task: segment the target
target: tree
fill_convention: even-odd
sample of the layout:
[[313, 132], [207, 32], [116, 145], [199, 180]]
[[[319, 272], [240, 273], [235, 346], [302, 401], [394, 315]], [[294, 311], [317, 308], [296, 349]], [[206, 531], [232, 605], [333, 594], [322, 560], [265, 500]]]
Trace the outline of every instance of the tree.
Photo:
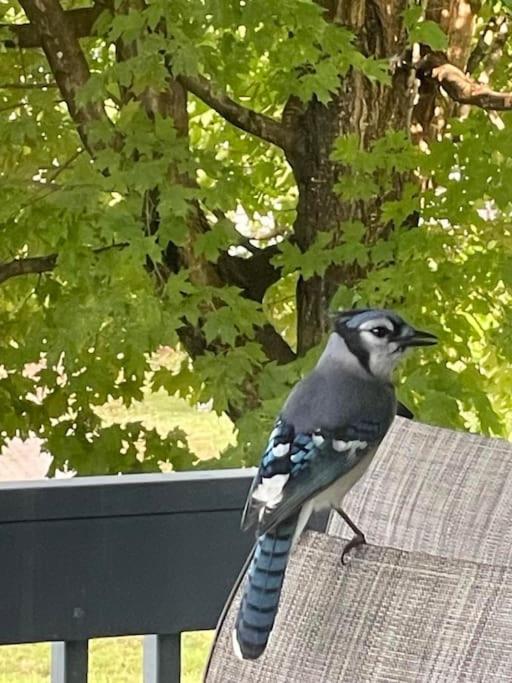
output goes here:
[[[93, 407], [114, 394], [128, 403], [140, 395], [150, 353], [164, 343], [184, 350], [179, 368], [157, 370], [150, 381], [195, 402], [209, 400], [236, 421], [239, 444], [225, 463], [252, 461], [288, 388], [313, 361], [328, 328], [328, 308], [370, 305], [393, 307], [440, 334], [439, 351], [406, 368], [401, 394], [422, 419], [504, 435], [511, 429], [510, 374], [510, 176], [508, 115], [495, 113], [512, 109], [512, 94], [506, 91], [510, 60], [507, 7], [461, 0], [430, 0], [424, 8], [409, 2], [310, 0], [177, 0], [102, 0], [86, 6], [54, 0], [8, 0], [3, 8], [0, 111], [2, 205], [0, 211], [1, 352], [4, 369], [0, 387], [4, 433], [43, 434], [58, 466], [67, 460], [81, 472], [154, 469], [159, 458], [187, 467], [193, 462], [181, 431], [164, 440], [147, 431], [147, 457], [140, 463], [134, 444], [141, 431], [139, 423], [103, 429]], [[37, 379], [24, 376], [21, 368], [41, 358]]]

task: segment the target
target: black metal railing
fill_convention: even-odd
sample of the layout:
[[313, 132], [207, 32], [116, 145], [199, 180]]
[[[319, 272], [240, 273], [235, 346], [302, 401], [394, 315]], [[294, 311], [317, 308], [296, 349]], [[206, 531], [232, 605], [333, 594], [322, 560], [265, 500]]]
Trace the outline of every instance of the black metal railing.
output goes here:
[[0, 644], [52, 641], [51, 683], [85, 683], [88, 673], [88, 641], [93, 637], [148, 634], [144, 640], [144, 683], [177, 683], [180, 679], [180, 633], [214, 628], [225, 601], [251, 547], [253, 536], [240, 532], [240, 516], [253, 473], [249, 470], [221, 470], [204, 472], [160, 475], [127, 475], [120, 477], [87, 477], [68, 480], [0, 484]]

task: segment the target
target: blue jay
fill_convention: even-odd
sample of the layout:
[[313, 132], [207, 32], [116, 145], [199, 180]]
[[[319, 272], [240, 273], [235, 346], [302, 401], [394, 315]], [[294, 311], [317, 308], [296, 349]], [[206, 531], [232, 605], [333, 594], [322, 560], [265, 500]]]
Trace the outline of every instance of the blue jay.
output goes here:
[[407, 347], [435, 344], [435, 335], [414, 329], [392, 311], [375, 309], [340, 311], [334, 315], [334, 329], [314, 370], [294, 387], [279, 414], [251, 488], [242, 518], [242, 529], [255, 525], [257, 540], [245, 581], [242, 598], [233, 634], [233, 644], [236, 655], [245, 659], [257, 659], [264, 651], [274, 623], [289, 555], [313, 512], [325, 508], [332, 508], [341, 514], [356, 535], [343, 550], [342, 560], [347, 551], [365, 541], [364, 536], [341, 508], [343, 497], [365, 472], [393, 420], [397, 406], [391, 374]]

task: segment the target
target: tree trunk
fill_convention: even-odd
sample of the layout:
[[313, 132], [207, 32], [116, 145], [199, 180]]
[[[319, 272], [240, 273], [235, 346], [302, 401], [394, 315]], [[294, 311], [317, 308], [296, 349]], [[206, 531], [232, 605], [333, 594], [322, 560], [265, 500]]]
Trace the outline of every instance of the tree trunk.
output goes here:
[[[367, 201], [343, 201], [333, 190], [334, 185], [341, 180], [346, 170], [343, 165], [330, 159], [335, 138], [349, 134], [357, 134], [362, 149], [367, 149], [389, 129], [408, 131], [413, 107], [414, 89], [410, 69], [402, 67], [395, 69], [390, 86], [371, 81], [359, 71], [353, 70], [342, 80], [340, 88], [326, 107], [314, 98], [302, 111], [288, 103], [288, 117], [300, 132], [298, 143], [289, 157], [299, 191], [297, 214], [294, 230], [298, 246], [304, 251], [310, 247], [319, 231], [332, 231], [334, 245], [343, 241], [343, 223], [348, 220], [360, 220], [366, 227], [365, 244], [390, 231], [390, 226], [382, 224], [380, 213], [383, 197], [374, 197]], [[358, 37], [358, 44], [364, 56], [391, 60], [402, 54], [405, 44], [405, 37], [401, 19], [406, 2], [398, 0], [388, 13], [378, 2], [330, 3], [329, 18], [352, 28]], [[320, 341], [326, 329], [326, 315], [330, 301], [340, 283], [350, 285], [362, 275], [361, 268], [355, 265], [330, 267], [324, 277], [315, 276], [307, 280], [299, 279], [297, 290], [298, 320], [298, 353], [303, 353]], [[386, 200], [400, 197], [404, 179], [398, 175], [394, 183], [393, 196], [387, 195]]]

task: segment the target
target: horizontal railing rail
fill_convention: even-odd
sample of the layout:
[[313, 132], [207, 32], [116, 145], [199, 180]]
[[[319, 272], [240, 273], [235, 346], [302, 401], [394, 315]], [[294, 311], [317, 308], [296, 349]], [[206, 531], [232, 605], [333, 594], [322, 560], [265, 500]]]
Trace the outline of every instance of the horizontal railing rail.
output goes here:
[[219, 470], [207, 472], [82, 478], [34, 482], [5, 483], [0, 485], [0, 644], [52, 641], [52, 683], [85, 683], [88, 673], [88, 640], [96, 637], [148, 634], [144, 642], [144, 683], [177, 683], [180, 679], [180, 633], [214, 628], [225, 601], [252, 545], [253, 537], [240, 531], [240, 516], [254, 471], [248, 470]]

